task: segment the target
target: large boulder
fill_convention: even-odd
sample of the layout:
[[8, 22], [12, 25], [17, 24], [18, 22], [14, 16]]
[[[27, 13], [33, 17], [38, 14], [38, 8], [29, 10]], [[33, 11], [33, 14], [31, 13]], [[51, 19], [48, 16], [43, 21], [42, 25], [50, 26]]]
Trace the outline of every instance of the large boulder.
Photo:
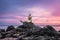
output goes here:
[[45, 26], [45, 27], [41, 29], [40, 34], [44, 36], [45, 35], [52, 36], [56, 36], [57, 31], [52, 27], [52, 26], [49, 25]]
[[6, 37], [4, 32], [2, 33], [0, 33], [0, 39], [2, 39]]
[[46, 28], [49, 32], [49, 30], [55, 32], [57, 32], [52, 26], [48, 25], [43, 28]]
[[37, 26], [31, 22], [23, 22], [23, 25], [18, 26], [17, 29], [23, 31], [28, 32], [32, 32], [32, 33], [40, 30], [41, 28], [38, 26]]
[[6, 29], [6, 31], [15, 30], [14, 26], [12, 25], [11, 26], [7, 26], [9, 27]]
[[27, 27], [23, 25], [21, 25], [17, 27], [16, 30], [17, 31], [23, 32], [23, 31], [27, 30]]
[[0, 29], [0, 33], [2, 32], [6, 32], [5, 31], [4, 29]]

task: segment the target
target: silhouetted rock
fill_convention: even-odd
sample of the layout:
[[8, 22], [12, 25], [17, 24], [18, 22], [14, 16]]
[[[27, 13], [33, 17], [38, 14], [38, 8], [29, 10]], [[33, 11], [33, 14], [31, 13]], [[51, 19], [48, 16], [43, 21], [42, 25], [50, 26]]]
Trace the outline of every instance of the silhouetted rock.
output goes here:
[[2, 37], [3, 37], [1, 33], [0, 34], [0, 39], [2, 39]]
[[56, 31], [52, 26], [48, 25], [43, 28], [46, 28], [48, 30], [56, 32]]
[[27, 27], [23, 25], [21, 25], [17, 27], [16, 30], [17, 31], [22, 32], [27, 30]]
[[[0, 29], [0, 38], [2, 38], [7, 37], [7, 38], [10, 37], [17, 38], [17, 40], [60, 40], [60, 32], [56, 31], [52, 26], [48, 25], [42, 28], [38, 26], [37, 26], [31, 22], [23, 22], [23, 25], [21, 25], [16, 28], [13, 28], [15, 27], [11, 25], [10, 27], [9, 25], [6, 31]], [[3, 36], [4, 36], [5, 37], [3, 37]]]
[[27, 27], [31, 27], [36, 26], [31, 22], [23, 22], [23, 25]]
[[[46, 27], [42, 28], [42, 30], [40, 32], [41, 35], [45, 35], [51, 36], [55, 36], [57, 31], [51, 26], [47, 25]], [[42, 33], [43, 34], [41, 34], [41, 33]]]
[[45, 40], [45, 37], [43, 36], [37, 36], [39, 37], [35, 37], [34, 40]]
[[0, 33], [2, 32], [6, 32], [5, 31], [4, 29], [0, 29]]
[[26, 32], [32, 32], [33, 33], [39, 31], [41, 28], [35, 25], [31, 22], [23, 22], [23, 25], [17, 27], [17, 31], [18, 30]]
[[[22, 25], [17, 28], [22, 28], [18, 30], [22, 30], [23, 29], [26, 34], [20, 35], [18, 39], [25, 40], [41, 40], [39, 39], [44, 40], [52, 40], [51, 36], [52, 37], [58, 36], [57, 35], [58, 33], [57, 32], [53, 27], [48, 25], [43, 28], [38, 27], [32, 23], [24, 22], [23, 21], [23, 25]], [[57, 37], [56, 39], [58, 39]], [[55, 38], [54, 37], [54, 39], [55, 39]]]
[[13, 34], [13, 38], [18, 38], [19, 36], [19, 34]]
[[6, 37], [4, 32], [2, 33], [0, 33], [0, 39], [2, 39]]
[[0, 29], [0, 39], [5, 38], [5, 30], [4, 29]]
[[22, 40], [33, 40], [33, 37], [24, 37], [26, 38], [22, 38]]
[[7, 31], [14, 30], [15, 29], [13, 25], [9, 26], [8, 27], [6, 30]]
[[60, 31], [60, 30], [58, 31], [59, 33]]

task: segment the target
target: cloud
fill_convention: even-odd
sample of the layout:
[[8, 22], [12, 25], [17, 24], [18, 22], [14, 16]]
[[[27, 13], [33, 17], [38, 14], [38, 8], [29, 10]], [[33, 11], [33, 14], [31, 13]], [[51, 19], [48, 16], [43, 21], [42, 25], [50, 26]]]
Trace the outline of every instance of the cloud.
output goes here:
[[60, 17], [56, 17], [53, 16], [49, 17], [44, 17], [40, 18], [40, 17], [33, 20], [34, 23], [46, 24], [57, 25], [59, 25], [60, 23]]
[[[0, 20], [1, 18], [0, 22], [1, 22], [0, 25], [2, 23], [6, 24], [10, 23], [18, 23], [17, 19], [18, 20], [21, 20], [19, 19], [26, 21], [24, 20], [28, 20], [26, 18], [30, 12], [32, 15], [32, 16], [36, 16], [34, 17], [33, 18], [33, 22], [38, 23], [47, 23], [46, 19], [48, 19], [48, 23], [50, 24], [54, 23], [53, 24], [57, 23], [55, 24], [60, 24], [60, 20], [59, 22], [60, 18], [60, 1], [58, 0], [0, 0]], [[53, 17], [52, 18], [52, 16], [53, 16]], [[58, 17], [57, 18], [57, 16], [58, 16]], [[58, 19], [55, 19], [56, 18]], [[2, 20], [3, 21], [1, 21], [1, 20]], [[13, 20], [14, 20], [14, 21], [13, 22]], [[54, 20], [54, 21], [53, 22], [53, 20]], [[8, 22], [9, 23], [7, 23], [7, 22]]]
[[43, 16], [41, 17], [45, 16], [43, 17], [50, 16], [51, 16], [52, 12], [51, 10], [48, 10], [44, 8], [41, 8], [37, 6], [38, 7], [27, 8], [26, 10], [29, 14], [29, 11], [32, 15], [33, 16]]

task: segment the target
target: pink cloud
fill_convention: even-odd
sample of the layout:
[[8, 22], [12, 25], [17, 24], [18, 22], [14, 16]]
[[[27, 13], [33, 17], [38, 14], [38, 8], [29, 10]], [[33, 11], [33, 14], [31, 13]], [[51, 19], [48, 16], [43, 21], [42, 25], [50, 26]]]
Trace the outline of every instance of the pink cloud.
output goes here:
[[56, 17], [53, 16], [49, 17], [45, 18], [47, 17], [39, 18], [37, 18], [32, 21], [35, 23], [41, 23], [45, 24], [43, 23], [48, 24], [60, 24], [60, 17]]
[[14, 19], [4, 19], [3, 21], [7, 23], [19, 23], [18, 20]]
[[57, 1], [49, 6], [53, 7], [51, 8], [55, 10], [53, 12], [52, 15], [55, 16], [59, 16], [60, 18], [60, 1]]

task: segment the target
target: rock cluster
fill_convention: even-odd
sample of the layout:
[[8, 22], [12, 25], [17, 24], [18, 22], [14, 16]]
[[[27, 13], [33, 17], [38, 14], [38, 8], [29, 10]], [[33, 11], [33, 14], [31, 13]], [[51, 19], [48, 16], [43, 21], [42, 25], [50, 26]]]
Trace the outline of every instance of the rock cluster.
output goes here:
[[30, 22], [31, 23], [25, 22], [23, 22], [23, 25], [21, 25], [16, 28], [13, 27], [15, 26], [8, 26], [8, 29], [7, 27], [6, 32], [4, 29], [0, 29], [0, 39], [12, 37], [13, 38], [17, 38], [17, 40], [60, 40], [60, 31], [56, 31], [53, 27], [48, 25], [42, 28], [38, 26], [37, 26]]

